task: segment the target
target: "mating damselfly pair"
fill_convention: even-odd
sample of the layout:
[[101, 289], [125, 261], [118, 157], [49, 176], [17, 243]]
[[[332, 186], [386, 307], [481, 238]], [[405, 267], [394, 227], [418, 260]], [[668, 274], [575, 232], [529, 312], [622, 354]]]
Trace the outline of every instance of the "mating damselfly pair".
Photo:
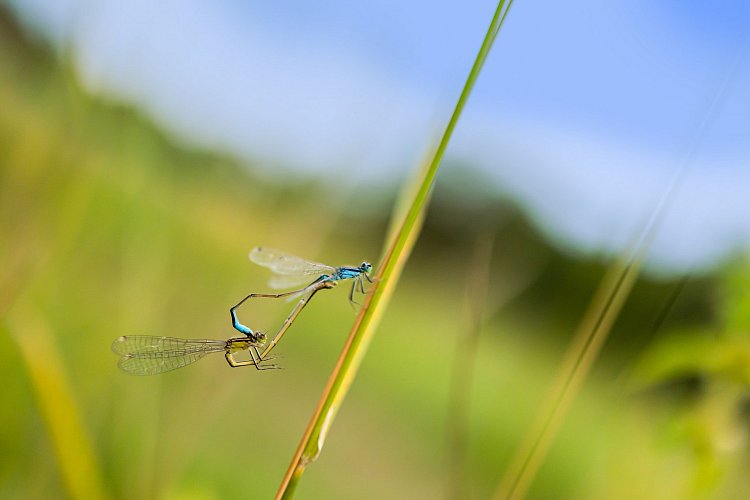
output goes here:
[[[210, 353], [223, 352], [230, 367], [253, 366], [259, 370], [278, 368], [269, 362], [271, 352], [315, 293], [324, 288], [332, 288], [340, 281], [350, 279], [354, 281], [348, 297], [353, 304], [356, 290], [366, 293], [363, 280], [373, 283], [369, 275], [372, 265], [365, 261], [358, 266], [347, 266], [335, 267], [307, 260], [276, 250], [264, 247], [256, 247], [249, 253], [250, 261], [270, 269], [274, 273], [268, 284], [273, 288], [288, 288], [307, 282], [314, 277], [313, 281], [298, 290], [273, 294], [251, 293], [230, 308], [232, 326], [246, 337], [233, 337], [226, 340], [190, 339], [156, 336], [121, 336], [112, 343], [112, 351], [121, 356], [118, 365], [125, 372], [136, 375], [151, 375], [174, 370], [195, 362]], [[251, 298], [292, 298], [302, 297], [269, 343], [264, 333], [255, 331], [239, 322], [235, 310]], [[243, 351], [248, 351], [249, 359], [241, 360], [235, 356]]]

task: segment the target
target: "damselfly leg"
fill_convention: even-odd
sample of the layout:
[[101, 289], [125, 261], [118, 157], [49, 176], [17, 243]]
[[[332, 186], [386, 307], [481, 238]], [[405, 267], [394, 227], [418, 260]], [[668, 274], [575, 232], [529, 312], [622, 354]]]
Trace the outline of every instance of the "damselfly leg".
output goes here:
[[263, 352], [259, 357], [260, 361], [264, 361], [296, 319], [300, 313], [318, 291], [333, 288], [337, 282], [323, 281], [318, 281], [309, 286], [310, 290], [300, 299], [286, 319], [279, 330], [266, 346]]
[[260, 360], [260, 355], [256, 346], [254, 346], [247, 349], [250, 355], [250, 359], [244, 360], [238, 360], [235, 356], [236, 352], [228, 350], [225, 353], [225, 359], [231, 367], [254, 366], [258, 370], [263, 370], [280, 369], [279, 365], [266, 363], [274, 356], [268, 356], [264, 359]]
[[[252, 293], [246, 296], [236, 304], [230, 308], [230, 314], [232, 326], [241, 333], [250, 336], [254, 334], [253, 330], [241, 323], [238, 319], [236, 311], [240, 306], [248, 300], [254, 298], [270, 298], [275, 299], [287, 297], [293, 297], [297, 295], [304, 295], [310, 292], [314, 293], [321, 288], [332, 288], [335, 282], [326, 282], [320, 278], [298, 290], [275, 294]], [[331, 283], [330, 286], [326, 285], [321, 285], [324, 283]]]
[[[335, 286], [336, 282], [327, 281], [322, 279], [318, 279], [309, 285], [299, 290], [276, 294], [261, 294], [257, 293], [249, 294], [230, 309], [230, 314], [233, 327], [245, 335], [252, 336], [258, 334], [251, 329], [239, 322], [237, 315], [237, 309], [247, 301], [254, 298], [272, 298], [277, 299], [301, 294], [303, 295], [272, 339], [266, 345], [261, 353], [259, 345], [253, 345], [248, 349], [252, 359], [245, 362], [236, 360], [227, 355], [227, 361], [233, 366], [243, 366], [247, 364], [254, 364], [257, 369], [266, 369], [264, 364], [269, 358], [269, 354], [279, 342], [315, 293], [322, 289], [329, 289]], [[269, 365], [275, 368], [276, 365]]]

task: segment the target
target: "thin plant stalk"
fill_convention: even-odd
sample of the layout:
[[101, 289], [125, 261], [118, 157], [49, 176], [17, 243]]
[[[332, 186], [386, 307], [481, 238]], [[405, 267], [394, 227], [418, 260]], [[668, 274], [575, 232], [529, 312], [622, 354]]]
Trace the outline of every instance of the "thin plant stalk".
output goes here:
[[686, 172], [688, 163], [684, 163], [675, 173], [645, 224], [633, 242], [610, 267], [601, 282], [574, 336], [555, 381], [536, 418], [494, 494], [496, 499], [517, 499], [524, 498], [550, 447], [554, 438], [588, 373], [634, 285], [645, 257]]
[[399, 227], [385, 251], [375, 276], [375, 282], [365, 299], [340, 356], [277, 493], [277, 498], [291, 498], [306, 467], [319, 456], [333, 421], [352, 383], [383, 314], [386, 309], [404, 266], [419, 235], [422, 220], [428, 204], [429, 195], [439, 166], [449, 141], [468, 98], [486, 60], [492, 45], [506, 17], [512, 3], [501, 0], [494, 14], [492, 21], [445, 130], [414, 195]]
[[748, 50], [749, 44], [744, 44], [728, 69], [690, 143], [679, 167], [675, 172], [632, 246], [624, 251], [610, 267], [591, 302], [564, 360], [558, 376], [531, 429], [524, 439], [511, 464], [495, 493], [496, 499], [517, 499], [525, 497], [535, 476], [544, 460], [555, 436], [597, 356], [636, 280], [642, 263], [659, 228], [696, 154], [701, 141], [709, 129], [720, 108]]
[[446, 460], [447, 498], [466, 498], [466, 455], [469, 425], [469, 414], [472, 384], [480, 333], [486, 314], [490, 271], [494, 241], [490, 234], [486, 233], [478, 238], [473, 258], [467, 274], [466, 287], [466, 299], [468, 311], [468, 324], [466, 329], [456, 340], [456, 345], [447, 412], [447, 455]]
[[542, 267], [537, 264], [525, 268], [514, 261], [510, 270], [507, 264], [500, 274], [504, 277], [500, 283], [491, 281], [491, 267], [495, 240], [495, 236], [488, 231], [478, 237], [473, 262], [467, 273], [466, 288], [466, 296], [469, 319], [466, 331], [457, 338], [451, 381], [447, 414], [447, 455], [446, 460], [447, 498], [466, 498], [469, 481], [467, 463], [469, 424], [473, 378], [480, 341], [480, 335], [487, 318], [494, 316], [497, 312], [526, 289], [534, 281]]
[[554, 385], [538, 413], [535, 421], [521, 445], [495, 494], [496, 499], [513, 499], [524, 498], [570, 406], [578, 393], [612, 326], [635, 283], [644, 253], [640, 253], [630, 260], [619, 259], [609, 270], [596, 293], [567, 353]]

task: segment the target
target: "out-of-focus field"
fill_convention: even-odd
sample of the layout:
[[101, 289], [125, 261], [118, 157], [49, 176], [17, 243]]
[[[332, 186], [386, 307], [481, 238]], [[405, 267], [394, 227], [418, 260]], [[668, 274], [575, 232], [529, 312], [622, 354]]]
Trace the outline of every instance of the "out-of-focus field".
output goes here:
[[[164, 136], [142, 114], [84, 94], [67, 62], [23, 37], [6, 14], [0, 17], [0, 377], [0, 498], [53, 498], [101, 493], [112, 498], [269, 498], [275, 492], [354, 319], [346, 285], [318, 294], [279, 346], [281, 370], [230, 369], [219, 354], [176, 372], [154, 377], [130, 377], [119, 371], [109, 343], [120, 334], [146, 334], [223, 339], [233, 334], [227, 309], [248, 292], [266, 290], [267, 272], [248, 262], [247, 251], [261, 243], [335, 265], [379, 258], [394, 192], [336, 193], [327, 179], [271, 178], [229, 158], [196, 150]], [[425, 230], [353, 388], [334, 425], [322, 455], [302, 479], [298, 498], [439, 498], [445, 494], [452, 463], [446, 441], [450, 376], [457, 344], [470, 327], [466, 289], [477, 242], [489, 234], [494, 238], [488, 301], [470, 393], [467, 474], [462, 481], [466, 497], [487, 498], [495, 488], [555, 374], [564, 349], [604, 269], [604, 263], [557, 253], [538, 236], [510, 204], [480, 188], [483, 179], [450, 165], [438, 185]], [[747, 389], [750, 355], [742, 330], [748, 327], [746, 266], [736, 264], [722, 275], [690, 278], [655, 334], [653, 327], [678, 282], [639, 283], [531, 491], [532, 498], [681, 498], [704, 495], [738, 498], [747, 490]], [[270, 332], [292, 305], [258, 301], [240, 311], [244, 323]]]

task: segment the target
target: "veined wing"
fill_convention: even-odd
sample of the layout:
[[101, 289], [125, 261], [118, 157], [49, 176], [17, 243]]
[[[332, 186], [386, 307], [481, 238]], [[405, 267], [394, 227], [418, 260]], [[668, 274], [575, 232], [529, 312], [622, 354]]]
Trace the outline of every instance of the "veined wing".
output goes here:
[[286, 275], [276, 274], [269, 279], [268, 284], [271, 288], [278, 289], [292, 288], [296, 286], [305, 285], [310, 283], [314, 276], [319, 276], [319, 274], [315, 275]]
[[114, 340], [112, 344], [112, 348], [113, 352], [122, 356], [129, 355], [145, 355], [158, 353], [162, 356], [176, 356], [193, 352], [215, 352], [224, 351], [226, 342], [222, 340], [202, 339], [188, 339], [160, 336], [136, 335], [130, 336], [121, 336]]
[[226, 343], [220, 340], [200, 339], [185, 339], [169, 337], [149, 336], [121, 336], [112, 343], [112, 351], [122, 356], [117, 365], [125, 372], [136, 375], [151, 375], [174, 370], [195, 362], [210, 353], [224, 351]]
[[336, 268], [323, 264], [303, 259], [299, 257], [266, 247], [256, 247], [248, 254], [251, 261], [257, 264], [268, 268], [273, 272], [279, 275], [292, 276], [316, 277], [325, 274], [331, 274], [336, 272]]

